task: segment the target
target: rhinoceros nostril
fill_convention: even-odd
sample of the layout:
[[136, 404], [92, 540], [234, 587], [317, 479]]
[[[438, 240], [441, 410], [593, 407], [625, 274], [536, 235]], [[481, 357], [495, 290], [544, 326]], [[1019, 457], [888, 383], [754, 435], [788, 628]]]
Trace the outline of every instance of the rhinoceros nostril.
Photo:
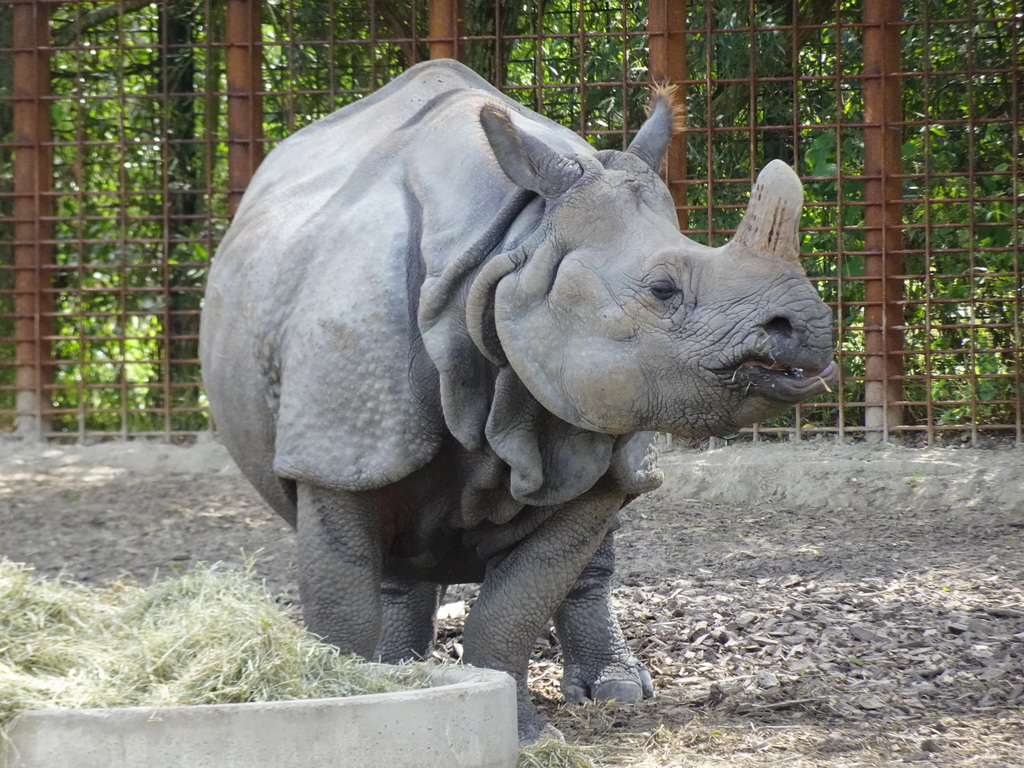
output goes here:
[[778, 316], [774, 317], [764, 324], [765, 330], [773, 337], [786, 340], [790, 339], [794, 336], [795, 332], [793, 327], [789, 320], [784, 317]]

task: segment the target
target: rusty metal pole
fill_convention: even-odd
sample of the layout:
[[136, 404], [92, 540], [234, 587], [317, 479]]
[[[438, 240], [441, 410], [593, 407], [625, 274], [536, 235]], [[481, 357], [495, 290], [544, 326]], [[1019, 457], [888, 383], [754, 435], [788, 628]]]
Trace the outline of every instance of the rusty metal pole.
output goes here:
[[[661, 85], [674, 85], [678, 87], [677, 100], [685, 122], [686, 94], [684, 82], [687, 76], [686, 65], [686, 0], [650, 0], [648, 14], [649, 58], [648, 69], [651, 80]], [[686, 190], [687, 168], [686, 137], [684, 132], [679, 132], [671, 139], [664, 166], [665, 180], [674, 200], [681, 230], [688, 228], [688, 218]]]
[[458, 0], [429, 0], [429, 56], [431, 60], [442, 58], [460, 59], [459, 38], [462, 25], [462, 3]]
[[43, 0], [14, 0], [13, 13], [14, 166], [15, 270], [15, 292], [16, 434], [28, 439], [41, 439], [48, 430], [47, 386], [52, 378], [52, 368], [49, 364], [52, 307], [47, 267], [52, 263], [52, 179], [50, 105], [48, 101], [50, 72], [49, 51], [49, 4]]
[[893, 427], [902, 424], [903, 387], [902, 382], [903, 317], [901, 301], [904, 295], [903, 281], [898, 277], [903, 271], [902, 182], [901, 178], [902, 125], [901, 80], [900, 4], [898, 0], [865, 0], [863, 12], [864, 36], [863, 96], [865, 113], [864, 144], [865, 258], [865, 425], [868, 439], [887, 440]]
[[227, 0], [225, 31], [226, 44], [225, 63], [227, 87], [228, 172], [228, 206], [230, 215], [234, 215], [246, 188], [262, 159], [262, 48], [260, 0]]

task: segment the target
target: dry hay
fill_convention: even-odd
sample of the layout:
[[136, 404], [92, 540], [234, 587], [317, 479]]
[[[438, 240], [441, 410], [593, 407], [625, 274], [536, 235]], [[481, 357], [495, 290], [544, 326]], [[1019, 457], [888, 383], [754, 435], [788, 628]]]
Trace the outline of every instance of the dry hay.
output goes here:
[[232, 703], [346, 696], [424, 687], [429, 680], [423, 665], [411, 665], [387, 674], [322, 642], [296, 625], [281, 609], [270, 594], [250, 577], [251, 561], [234, 568], [227, 566], [198, 567], [145, 588], [124, 580], [102, 588], [87, 587], [61, 578], [43, 578], [26, 565], [0, 558], [0, 734], [21, 711], [47, 709]]
[[[239, 568], [225, 565], [199, 566], [143, 589], [131, 581], [117, 581], [104, 588], [88, 587], [66, 579], [41, 577], [29, 566], [0, 557], [0, 740], [20, 712], [32, 710], [234, 703], [334, 697], [387, 692], [425, 687], [429, 680], [426, 664], [411, 664], [386, 673], [321, 641], [298, 626], [251, 576], [251, 560]], [[550, 741], [520, 750], [518, 768], [589, 768], [592, 764], [583, 748]]]
[[517, 768], [595, 768], [590, 756], [596, 756], [599, 752], [592, 747], [585, 747], [554, 740], [547, 740], [531, 745], [521, 747], [518, 754]]

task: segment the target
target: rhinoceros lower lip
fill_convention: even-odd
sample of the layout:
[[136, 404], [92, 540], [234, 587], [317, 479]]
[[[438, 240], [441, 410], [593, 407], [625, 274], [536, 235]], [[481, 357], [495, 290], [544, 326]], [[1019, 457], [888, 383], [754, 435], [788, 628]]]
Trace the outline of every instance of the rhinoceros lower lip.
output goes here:
[[731, 370], [730, 383], [747, 394], [754, 394], [773, 400], [789, 403], [796, 403], [823, 392], [829, 391], [838, 382], [838, 367], [834, 361], [830, 361], [826, 367], [818, 370], [806, 369], [762, 358], [750, 358], [742, 362]]

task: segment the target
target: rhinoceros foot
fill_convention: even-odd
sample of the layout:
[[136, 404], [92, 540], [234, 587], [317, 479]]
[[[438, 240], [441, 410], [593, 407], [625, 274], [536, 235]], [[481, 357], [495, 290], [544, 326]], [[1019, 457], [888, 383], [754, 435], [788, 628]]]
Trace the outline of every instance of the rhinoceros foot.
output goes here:
[[650, 675], [638, 660], [631, 656], [628, 661], [616, 663], [599, 670], [582, 664], [566, 664], [560, 687], [567, 701], [574, 703], [582, 703], [588, 701], [615, 701], [621, 703], [634, 703], [653, 695], [653, 687]]

